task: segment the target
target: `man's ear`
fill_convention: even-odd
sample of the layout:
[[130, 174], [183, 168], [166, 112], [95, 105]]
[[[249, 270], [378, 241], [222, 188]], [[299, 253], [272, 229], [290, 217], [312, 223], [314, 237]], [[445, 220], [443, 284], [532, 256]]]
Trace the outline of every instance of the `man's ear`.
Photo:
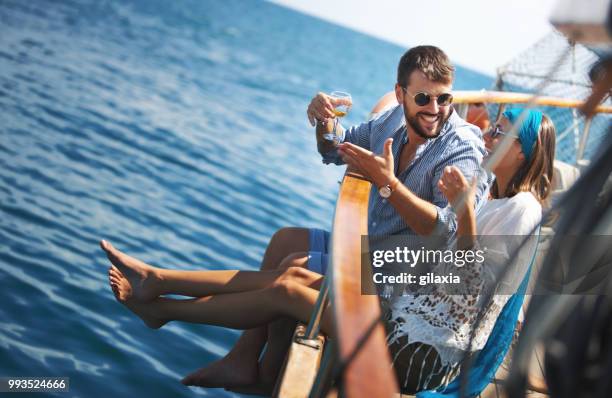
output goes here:
[[401, 86], [397, 83], [395, 85], [395, 92], [396, 98], [399, 104], [403, 104], [403, 98], [404, 92]]

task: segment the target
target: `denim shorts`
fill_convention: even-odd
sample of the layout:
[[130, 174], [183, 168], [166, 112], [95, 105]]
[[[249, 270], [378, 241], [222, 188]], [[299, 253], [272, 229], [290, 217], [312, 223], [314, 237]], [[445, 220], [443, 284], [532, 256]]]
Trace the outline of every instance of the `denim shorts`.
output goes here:
[[319, 274], [325, 275], [327, 270], [329, 253], [329, 247], [330, 233], [324, 230], [311, 228], [313, 229], [309, 229], [309, 247], [307, 265], [308, 269]]

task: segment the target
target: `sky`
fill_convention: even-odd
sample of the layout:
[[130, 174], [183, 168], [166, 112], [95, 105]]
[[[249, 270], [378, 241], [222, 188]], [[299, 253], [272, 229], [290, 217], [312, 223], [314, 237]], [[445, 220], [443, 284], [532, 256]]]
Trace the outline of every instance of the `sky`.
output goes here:
[[438, 46], [446, 52], [454, 63], [494, 76], [497, 68], [508, 62], [515, 56], [552, 30], [552, 26], [548, 21], [552, 11], [559, 0], [404, 0], [271, 0], [274, 2], [358, 31], [407, 47], [423, 44], [430, 44]]

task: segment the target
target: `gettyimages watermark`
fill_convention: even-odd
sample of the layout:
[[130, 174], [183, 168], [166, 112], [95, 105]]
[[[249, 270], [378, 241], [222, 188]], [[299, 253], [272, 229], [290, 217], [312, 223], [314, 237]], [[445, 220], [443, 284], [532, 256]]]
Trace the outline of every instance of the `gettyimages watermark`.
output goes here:
[[459, 275], [454, 275], [451, 273], [447, 275], [436, 274], [435, 272], [429, 272], [419, 275], [412, 272], [402, 272], [398, 274], [387, 275], [376, 268], [381, 268], [386, 264], [401, 264], [412, 269], [421, 264], [452, 264], [457, 268], [463, 267], [467, 264], [485, 263], [485, 250], [477, 249], [478, 250], [466, 249], [461, 250], [445, 249], [426, 249], [422, 247], [418, 249], [410, 249], [405, 246], [403, 247], [397, 247], [393, 250], [375, 250], [371, 252], [372, 265], [375, 269], [372, 281], [376, 284], [399, 283], [406, 283], [413, 284], [417, 283], [421, 286], [432, 284], [456, 284], [461, 283], [461, 279]]
[[496, 294], [511, 295], [516, 293], [523, 282], [528, 283], [527, 294], [539, 295], [548, 294], [611, 294], [606, 287], [612, 276], [612, 236], [549, 236], [530, 235], [526, 236], [491, 235], [466, 238], [458, 247], [456, 242], [449, 243], [438, 237], [422, 237], [398, 235], [371, 242], [366, 235], [362, 237], [362, 256], [361, 260], [362, 294], [397, 295], [425, 294], [468, 295]]

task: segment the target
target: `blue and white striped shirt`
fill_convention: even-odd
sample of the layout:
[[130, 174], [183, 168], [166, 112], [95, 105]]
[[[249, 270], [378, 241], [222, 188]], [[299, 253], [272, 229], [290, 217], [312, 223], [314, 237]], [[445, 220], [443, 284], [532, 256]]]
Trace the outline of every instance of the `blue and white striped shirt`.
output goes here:
[[[434, 234], [444, 236], [448, 239], [453, 237], [457, 227], [455, 215], [445, 198], [438, 188], [437, 184], [446, 166], [454, 165], [460, 169], [469, 182], [473, 176], [479, 174], [476, 196], [476, 210], [483, 204], [492, 176], [477, 172], [485, 154], [485, 148], [480, 129], [459, 117], [454, 110], [443, 127], [439, 136], [419, 146], [413, 159], [405, 170], [398, 174], [398, 160], [403, 146], [408, 140], [403, 107], [398, 105], [369, 121], [347, 129], [340, 140], [352, 143], [378, 154], [382, 154], [384, 143], [388, 138], [393, 138], [392, 150], [395, 161], [395, 174], [401, 182], [420, 198], [434, 204], [437, 209], [437, 224]], [[369, 238], [371, 242], [396, 234], [417, 235], [406, 223], [393, 206], [379, 195], [376, 189], [372, 189], [370, 193], [368, 222]], [[344, 164], [335, 149], [322, 155], [324, 163]]]

